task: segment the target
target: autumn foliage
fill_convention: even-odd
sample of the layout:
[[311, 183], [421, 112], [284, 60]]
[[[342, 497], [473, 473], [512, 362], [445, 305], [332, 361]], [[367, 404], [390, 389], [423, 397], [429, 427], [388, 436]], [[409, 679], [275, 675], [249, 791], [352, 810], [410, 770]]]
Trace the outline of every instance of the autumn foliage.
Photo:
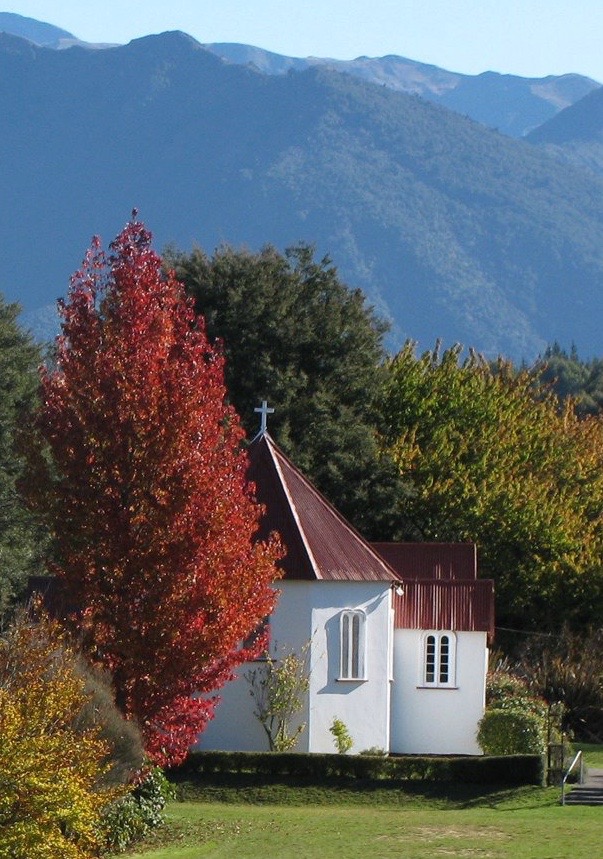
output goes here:
[[57, 623], [43, 616], [34, 624], [24, 610], [0, 640], [0, 859], [82, 859], [97, 855], [102, 845], [101, 815], [105, 807], [124, 792], [123, 788], [106, 786], [103, 779], [109, 769], [110, 746], [101, 738], [101, 726], [81, 729], [78, 723], [88, 700], [84, 678], [78, 670], [77, 659]]
[[253, 542], [261, 512], [245, 479], [247, 462], [239, 419], [225, 401], [223, 356], [208, 343], [202, 320], [197, 319], [174, 274], [163, 274], [161, 258], [151, 249], [149, 232], [133, 219], [104, 253], [96, 239], [81, 268], [73, 277], [67, 302], [61, 305], [62, 329], [55, 366], [42, 372], [42, 406], [37, 418], [38, 447], [30, 453], [29, 499], [48, 519], [55, 540], [53, 570], [63, 584], [66, 604], [81, 610], [71, 620], [77, 623], [86, 653], [109, 668], [114, 678], [118, 706], [141, 724], [148, 754], [159, 764], [178, 762], [211, 716], [214, 704], [210, 693], [221, 686], [246, 656], [239, 644], [273, 608], [278, 544]]

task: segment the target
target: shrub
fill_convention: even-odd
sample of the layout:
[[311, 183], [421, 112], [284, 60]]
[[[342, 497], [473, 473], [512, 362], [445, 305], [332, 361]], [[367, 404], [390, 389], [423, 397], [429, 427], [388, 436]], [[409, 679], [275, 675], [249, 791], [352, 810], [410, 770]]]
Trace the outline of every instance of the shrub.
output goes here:
[[74, 721], [72, 726], [81, 733], [93, 729], [97, 731], [100, 738], [107, 744], [108, 752], [105, 760], [106, 770], [101, 779], [103, 786], [131, 784], [133, 780], [142, 769], [145, 761], [142, 735], [136, 723], [125, 718], [115, 703], [110, 674], [103, 668], [90, 666], [81, 656], [77, 656], [75, 664], [76, 671], [84, 680], [84, 689], [87, 699]]
[[522, 709], [509, 707], [505, 709], [493, 709], [487, 710], [479, 724], [477, 741], [486, 755], [539, 754], [544, 753], [545, 745], [540, 720], [532, 714]]
[[245, 779], [263, 785], [268, 778], [280, 781], [305, 779], [310, 783], [323, 783], [328, 780], [402, 781], [417, 780], [435, 782], [458, 782], [482, 784], [543, 784], [543, 755], [519, 755], [498, 757], [465, 756], [461, 757], [356, 755], [325, 754], [230, 752], [191, 752], [185, 763], [169, 771], [170, 779], [177, 782], [200, 782], [204, 784], [234, 776], [238, 784]]
[[77, 721], [88, 700], [84, 680], [77, 668], [75, 655], [57, 623], [44, 616], [33, 622], [25, 611], [21, 611], [0, 641], [0, 859], [84, 859], [96, 855], [101, 844], [100, 823], [103, 809], [124, 792], [126, 788], [109, 787], [102, 782], [110, 767], [107, 761], [111, 746], [102, 739], [99, 727], [77, 727]]
[[563, 703], [563, 729], [578, 738], [594, 742], [603, 742], [603, 629], [576, 633], [565, 627], [558, 637], [532, 641], [523, 650], [516, 669], [524, 678], [531, 692], [544, 698], [551, 704]]
[[547, 745], [548, 709], [545, 701], [531, 693], [525, 681], [505, 670], [496, 670], [488, 674], [486, 694], [486, 712], [478, 727], [478, 742], [485, 754], [492, 755], [525, 754], [543, 754]]
[[105, 809], [101, 823], [106, 849], [115, 852], [121, 852], [131, 844], [147, 835], [151, 829], [161, 825], [164, 821], [163, 813], [167, 800], [174, 797], [174, 789], [160, 768], [155, 767], [149, 771], [145, 778], [127, 795], [122, 797]]
[[333, 736], [338, 753], [343, 754], [347, 753], [353, 747], [353, 741], [345, 724], [340, 719], [335, 718], [332, 723], [330, 728], [330, 732]]
[[523, 709], [532, 709], [536, 705], [535, 696], [530, 693], [525, 681], [505, 670], [496, 669], [490, 672], [487, 679], [486, 700], [487, 707], [494, 709], [506, 709], [516, 707]]

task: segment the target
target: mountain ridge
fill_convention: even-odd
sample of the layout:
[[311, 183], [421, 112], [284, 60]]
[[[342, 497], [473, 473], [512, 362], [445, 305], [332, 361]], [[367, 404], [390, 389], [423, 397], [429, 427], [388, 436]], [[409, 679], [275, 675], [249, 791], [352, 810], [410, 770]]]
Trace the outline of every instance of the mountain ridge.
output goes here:
[[322, 66], [358, 77], [370, 83], [417, 95], [468, 116], [488, 126], [514, 137], [522, 137], [533, 128], [553, 117], [558, 111], [572, 104], [601, 85], [597, 82], [578, 74], [552, 75], [542, 78], [529, 78], [489, 71], [474, 75], [451, 72], [442, 68], [395, 55], [374, 58], [364, 56], [351, 60], [340, 60], [329, 58], [291, 58], [255, 47], [236, 43], [206, 43], [206, 48], [227, 61], [243, 65], [252, 65], [265, 74], [284, 74], [290, 71], [302, 71], [313, 66]]
[[526, 138], [530, 143], [543, 149], [562, 161], [587, 169], [599, 177], [603, 176], [603, 88], [592, 92], [578, 102], [566, 108], [530, 133]]
[[4, 32], [24, 38], [40, 46], [58, 50], [77, 45], [96, 49], [112, 46], [105, 43], [89, 43], [81, 40], [71, 33], [52, 24], [32, 18], [9, 12], [0, 12], [0, 33]]
[[269, 242], [281, 249], [303, 240], [315, 244], [319, 255], [329, 254], [350, 286], [362, 288], [377, 310], [393, 320], [392, 349], [408, 336], [429, 349], [437, 338], [474, 347], [487, 354], [531, 359], [550, 342], [575, 342], [582, 355], [600, 353], [599, 320], [603, 290], [603, 182], [577, 169], [562, 166], [530, 144], [508, 138], [435, 104], [320, 67], [291, 75], [272, 76], [222, 61], [186, 34], [175, 32], [137, 39], [128, 45], [95, 52], [76, 47], [56, 52], [6, 35], [0, 39], [0, 110], [6, 121], [0, 144], [0, 172], [1, 289], [33, 314], [63, 292], [93, 233], [111, 239], [134, 206], [156, 236], [159, 248], [169, 242], [185, 250], [197, 242], [209, 251], [224, 242], [256, 249]]
[[[208, 43], [201, 45], [223, 59], [236, 64], [252, 66], [264, 74], [275, 75], [304, 70], [318, 64], [360, 78], [368, 82], [416, 95], [438, 103], [511, 136], [522, 137], [566, 107], [574, 103], [599, 86], [598, 82], [581, 75], [569, 74], [539, 78], [529, 78], [489, 71], [476, 75], [466, 75], [396, 55], [377, 57], [360, 56], [352, 60], [314, 57], [300, 58], [283, 55], [254, 46], [237, 43]], [[60, 28], [22, 16], [0, 12], [0, 29], [49, 47], [61, 50], [74, 45], [96, 49], [116, 46], [83, 42]]]

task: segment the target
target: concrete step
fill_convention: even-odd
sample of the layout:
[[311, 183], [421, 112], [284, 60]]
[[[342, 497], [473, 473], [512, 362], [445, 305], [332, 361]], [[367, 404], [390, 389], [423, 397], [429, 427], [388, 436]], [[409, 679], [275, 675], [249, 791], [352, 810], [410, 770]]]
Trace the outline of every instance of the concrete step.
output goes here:
[[597, 769], [590, 769], [586, 771], [585, 780], [583, 784], [577, 785], [566, 792], [564, 802], [567, 805], [578, 805], [603, 806], [603, 770]]
[[573, 797], [569, 793], [565, 799], [565, 805], [572, 805], [576, 806], [580, 805], [585, 806], [603, 806], [603, 796], [579, 796]]
[[592, 787], [585, 785], [572, 788], [565, 796], [565, 805], [603, 805], [603, 789], [596, 787]]

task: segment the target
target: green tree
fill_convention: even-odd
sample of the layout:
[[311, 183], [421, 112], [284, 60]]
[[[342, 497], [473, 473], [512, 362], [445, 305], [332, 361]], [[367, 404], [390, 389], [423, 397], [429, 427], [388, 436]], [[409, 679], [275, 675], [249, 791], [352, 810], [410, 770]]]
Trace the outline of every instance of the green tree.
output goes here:
[[204, 316], [209, 339], [223, 341], [226, 360], [226, 382], [230, 397], [250, 435], [255, 435], [258, 424], [254, 409], [265, 398], [276, 410], [269, 423], [269, 432], [293, 460], [318, 487], [367, 537], [386, 539], [395, 534], [399, 517], [398, 503], [402, 490], [396, 470], [387, 456], [380, 455], [376, 441], [374, 401], [384, 361], [383, 336], [387, 327], [368, 306], [361, 290], [350, 290], [342, 283], [329, 259], [315, 260], [312, 248], [300, 243], [283, 254], [269, 246], [257, 253], [223, 247], [211, 258], [198, 248], [188, 254], [171, 252], [166, 259], [194, 298], [197, 312]]
[[577, 413], [582, 415], [603, 413], [603, 359], [582, 360], [574, 347], [568, 352], [560, 347], [559, 343], [555, 343], [545, 351], [543, 358], [538, 363], [536, 368], [539, 382], [550, 386], [561, 400], [572, 398]]
[[18, 320], [20, 309], [17, 304], [8, 304], [0, 295], [0, 613], [4, 612], [13, 599], [22, 593], [28, 576], [37, 570], [39, 566], [41, 535], [34, 521], [21, 502], [16, 490], [16, 484], [22, 474], [23, 466], [15, 448], [15, 434], [17, 429], [27, 422], [25, 418], [36, 402], [38, 386], [37, 368], [40, 362], [40, 351], [31, 338], [19, 325]]
[[477, 542], [480, 552], [482, 574], [495, 578], [497, 590], [497, 616], [501, 625], [556, 627], [565, 615], [578, 623], [596, 617], [601, 605], [603, 530], [603, 421], [599, 418], [578, 419], [569, 404], [562, 410], [555, 396], [534, 388], [534, 376], [501, 361], [494, 370], [474, 353], [462, 361], [460, 346], [440, 354], [437, 349], [417, 358], [410, 343], [388, 365], [382, 403], [383, 438], [403, 477], [412, 483], [414, 493], [406, 498], [405, 511], [413, 535], [432, 540]]

